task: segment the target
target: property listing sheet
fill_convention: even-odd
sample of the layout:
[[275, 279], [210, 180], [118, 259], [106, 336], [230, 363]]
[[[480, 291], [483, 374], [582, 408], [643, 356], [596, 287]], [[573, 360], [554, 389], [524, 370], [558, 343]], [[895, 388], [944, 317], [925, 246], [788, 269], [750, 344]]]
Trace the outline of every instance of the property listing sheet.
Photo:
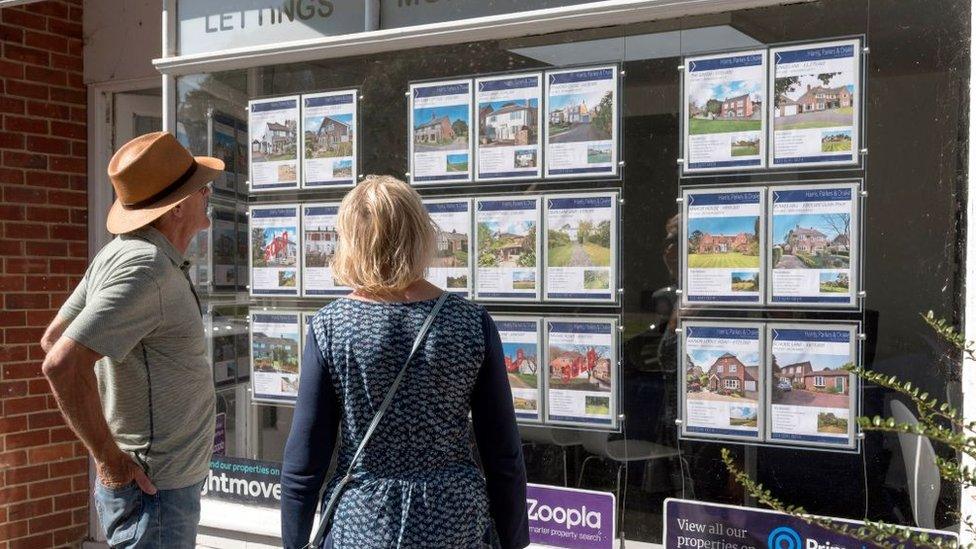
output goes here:
[[237, 209], [237, 240], [236, 238], [237, 251], [235, 255], [236, 268], [237, 272], [236, 278], [237, 284], [236, 291], [247, 291], [250, 282], [249, 275], [250, 270], [249, 265], [249, 260], [244, 258], [249, 258], [249, 229], [249, 222], [246, 209]]
[[766, 147], [766, 126], [765, 91], [767, 79], [765, 49], [735, 53], [686, 58], [684, 74], [684, 171], [689, 173], [737, 169], [760, 168], [765, 165]]
[[854, 164], [858, 163], [860, 113], [861, 75], [860, 63], [861, 49], [859, 39], [797, 45], [770, 49], [770, 57], [773, 68], [770, 77], [771, 100], [770, 105], [773, 133], [770, 165], [791, 167]]
[[616, 425], [616, 397], [618, 380], [616, 342], [616, 319], [600, 319], [568, 318], [564, 319], [546, 318], [547, 378], [545, 411], [546, 423], [588, 426], [605, 426], [612, 427]]
[[731, 438], [758, 440], [762, 438], [762, 400], [763, 381], [761, 325], [732, 322], [711, 322], [685, 321], [683, 325], [683, 360], [682, 397], [683, 433], [700, 437]]
[[251, 206], [249, 217], [250, 295], [299, 296], [301, 273], [299, 267], [298, 253], [299, 233], [299, 205], [275, 205], [273, 206]]
[[211, 225], [212, 239], [213, 277], [213, 287], [215, 291], [235, 291], [237, 284], [237, 273], [236, 254], [238, 250], [237, 242], [236, 209], [214, 202], [212, 206]]
[[294, 312], [276, 311], [272, 313], [252, 310], [250, 315], [252, 372], [251, 377], [253, 399], [257, 401], [286, 402], [293, 402], [297, 399], [300, 374], [301, 334], [304, 326], [301, 322], [300, 313]]
[[772, 214], [770, 242], [771, 257], [770, 304], [814, 304], [820, 306], [850, 306], [855, 304], [857, 292], [858, 216], [858, 184], [832, 185], [774, 187], [770, 189], [771, 210]]
[[513, 398], [516, 417], [521, 421], [537, 422], [542, 420], [542, 387], [540, 318], [536, 317], [494, 316], [493, 320], [499, 332], [503, 348], [505, 364]]
[[475, 299], [521, 301], [538, 301], [541, 295], [540, 268], [539, 264], [540, 242], [541, 196], [511, 196], [494, 198], [480, 198], [475, 200], [475, 244], [477, 252], [477, 270], [475, 292]]
[[616, 176], [618, 172], [618, 103], [618, 68], [614, 65], [578, 69], [547, 71], [545, 85], [547, 122], [545, 136], [545, 177], [550, 178], [567, 178], [593, 176]]
[[303, 225], [302, 268], [302, 287], [304, 296], [334, 296], [348, 294], [351, 289], [338, 283], [333, 276], [331, 266], [338, 244], [338, 233], [336, 227], [339, 203], [317, 203], [303, 205], [302, 221]]
[[684, 275], [683, 300], [685, 304], [712, 304], [757, 305], [762, 303], [765, 280], [763, 268], [764, 260], [764, 206], [765, 191], [759, 188], [683, 190], [683, 253]]
[[480, 78], [475, 81], [476, 99], [478, 118], [475, 137], [476, 161], [476, 180], [495, 180], [538, 179], [542, 175], [540, 138], [542, 126], [542, 113], [541, 106], [543, 73], [513, 75]]
[[357, 145], [358, 133], [357, 106], [358, 90], [345, 90], [341, 91], [302, 95], [302, 141], [303, 161], [302, 175], [304, 188], [351, 186], [355, 184], [357, 173]]
[[770, 397], [768, 436], [773, 441], [817, 446], [854, 447], [854, 426], [856, 411], [857, 378], [842, 368], [848, 364], [856, 364], [856, 325], [769, 324], [768, 329], [770, 362], [773, 366], [768, 373]]
[[472, 251], [472, 203], [470, 198], [425, 200], [424, 205], [437, 227], [437, 231], [434, 258], [427, 272], [427, 280], [445, 290], [466, 297], [470, 295], [472, 287], [471, 265]]
[[618, 261], [617, 230], [617, 195], [613, 193], [546, 196], [545, 224], [546, 232], [546, 272], [545, 298], [551, 301], [586, 301], [615, 302], [617, 293], [616, 273]]
[[472, 80], [459, 80], [414, 84], [410, 86], [409, 120], [410, 124], [410, 169], [411, 181], [416, 184], [435, 184], [451, 182], [466, 182], [472, 180], [471, 142], [472, 106]]
[[250, 191], [255, 192], [294, 189], [299, 187], [299, 164], [298, 160], [299, 142], [299, 96], [291, 96], [249, 101], [249, 126]]
[[238, 162], [244, 162], [238, 159], [238, 151], [236, 131], [237, 122], [233, 117], [219, 111], [211, 111], [209, 118], [209, 132], [208, 155], [224, 161], [224, 170], [213, 180], [213, 194], [217, 196], [235, 198], [237, 193], [237, 182]]

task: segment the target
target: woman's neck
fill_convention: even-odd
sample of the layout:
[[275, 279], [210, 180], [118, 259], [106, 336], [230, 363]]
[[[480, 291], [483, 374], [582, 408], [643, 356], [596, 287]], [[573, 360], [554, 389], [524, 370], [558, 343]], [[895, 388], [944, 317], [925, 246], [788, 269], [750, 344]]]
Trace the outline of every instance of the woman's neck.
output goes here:
[[404, 288], [381, 293], [367, 292], [360, 290], [356, 290], [349, 294], [349, 298], [367, 301], [382, 302], [404, 302], [423, 301], [436, 298], [443, 292], [441, 289], [425, 280], [421, 279], [414, 282]]

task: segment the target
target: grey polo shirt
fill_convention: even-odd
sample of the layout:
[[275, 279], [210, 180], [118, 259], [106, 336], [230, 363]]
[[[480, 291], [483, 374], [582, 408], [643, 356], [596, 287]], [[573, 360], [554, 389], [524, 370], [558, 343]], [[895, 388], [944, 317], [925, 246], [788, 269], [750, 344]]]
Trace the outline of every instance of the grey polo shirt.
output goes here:
[[60, 310], [59, 315], [70, 322], [63, 335], [104, 356], [94, 366], [103, 410], [117, 445], [142, 464], [150, 478], [159, 489], [177, 489], [202, 481], [208, 475], [215, 425], [215, 392], [198, 301], [186, 274], [188, 263], [163, 234], [150, 226], [117, 237], [97, 254], [79, 285]]

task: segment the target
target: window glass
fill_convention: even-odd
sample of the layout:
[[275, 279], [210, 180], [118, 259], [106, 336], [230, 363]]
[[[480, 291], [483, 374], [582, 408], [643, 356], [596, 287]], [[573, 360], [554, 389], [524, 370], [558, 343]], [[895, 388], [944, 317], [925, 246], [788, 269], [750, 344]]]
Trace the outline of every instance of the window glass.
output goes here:
[[[572, 316], [592, 313], [621, 316], [620, 430], [606, 435], [611, 441], [648, 442], [679, 450], [680, 457], [632, 456], [628, 463], [571, 430], [524, 429], [525, 456], [530, 482], [617, 491], [618, 470], [626, 487], [621, 530], [629, 540], [660, 542], [662, 501], [673, 496], [736, 504], [751, 503], [720, 461], [721, 448], [730, 448], [736, 461], [779, 498], [818, 514], [914, 523], [903, 457], [896, 439], [869, 433], [860, 453], [816, 453], [809, 450], [678, 439], [678, 317], [695, 311], [678, 311], [679, 208], [675, 201], [683, 187], [712, 184], [756, 184], [862, 178], [867, 191], [863, 216], [863, 312], [724, 312], [726, 318], [860, 321], [864, 332], [863, 362], [872, 369], [909, 380], [934, 396], [960, 404], [958, 358], [927, 329], [919, 314], [929, 311], [958, 325], [962, 316], [964, 199], [967, 122], [969, 3], [959, 0], [927, 11], [912, 3], [829, 0], [507, 40], [478, 42], [182, 77], [178, 81], [177, 130], [198, 155], [208, 151], [207, 113], [215, 109], [245, 119], [248, 99], [352, 88], [360, 89], [360, 173], [404, 176], [408, 165], [407, 99], [404, 94], [412, 81], [616, 62], [623, 69], [621, 119], [622, 179], [424, 187], [424, 198], [617, 189], [624, 199], [619, 226], [622, 306], [490, 305], [492, 313]], [[871, 50], [866, 57], [863, 144], [868, 150], [863, 169], [772, 171], [682, 178], [679, 173], [681, 98], [679, 66], [683, 56], [862, 35]], [[220, 391], [220, 412], [227, 414], [227, 453], [252, 459], [279, 460], [293, 412], [287, 406], [251, 405], [246, 378]], [[303, 190], [250, 197], [251, 202], [339, 201], [341, 190]], [[891, 393], [869, 384], [862, 389], [862, 413], [890, 415]], [[944, 482], [934, 518], [937, 528], [956, 522], [957, 489]], [[315, 311], [325, 300], [255, 299], [250, 305]], [[778, 391], [801, 390], [805, 371], [797, 369], [778, 382]], [[726, 389], [738, 389], [740, 380], [735, 376], [724, 381]], [[813, 385], [827, 388], [829, 380], [817, 375]], [[844, 380], [837, 377], [833, 390], [844, 392]], [[211, 292], [211, 306], [224, 299]]]

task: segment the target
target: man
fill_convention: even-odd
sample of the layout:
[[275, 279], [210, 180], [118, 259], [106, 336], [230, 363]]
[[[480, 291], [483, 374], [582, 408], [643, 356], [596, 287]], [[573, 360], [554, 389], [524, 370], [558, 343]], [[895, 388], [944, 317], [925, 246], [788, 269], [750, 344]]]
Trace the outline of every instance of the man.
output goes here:
[[193, 156], [169, 133], [157, 132], [135, 138], [121, 147], [109, 162], [108, 173], [118, 198], [107, 216], [107, 231], [119, 235], [96, 255], [80, 283], [46, 331], [40, 344], [47, 354], [42, 367], [67, 423], [91, 452], [98, 474], [93, 500], [109, 543], [114, 547], [167, 548], [195, 546], [201, 485], [208, 472], [213, 440], [215, 396], [198, 300], [187, 275], [188, 262], [183, 257], [194, 234], [210, 226], [207, 211], [209, 184], [223, 168], [222, 160]]

